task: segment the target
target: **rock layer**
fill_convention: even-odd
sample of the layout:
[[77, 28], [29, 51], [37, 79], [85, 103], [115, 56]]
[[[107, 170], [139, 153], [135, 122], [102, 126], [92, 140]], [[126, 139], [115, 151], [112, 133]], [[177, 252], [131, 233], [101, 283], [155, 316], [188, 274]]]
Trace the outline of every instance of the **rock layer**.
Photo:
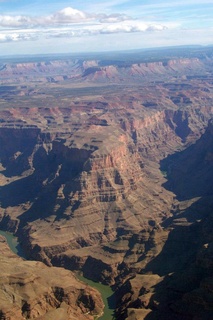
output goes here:
[[45, 266], [42, 262], [26, 261], [18, 257], [10, 251], [3, 237], [1, 235], [0, 244], [0, 261], [1, 269], [0, 292], [1, 299], [0, 310], [1, 319], [8, 319], [12, 320], [25, 319], [67, 319], [93, 319], [94, 315], [101, 314], [103, 307], [103, 303], [100, 295], [96, 290], [91, 288], [77, 280], [75, 276], [69, 271], [59, 268]]
[[[139, 272], [144, 274], [137, 274], [133, 279], [127, 280], [125, 284], [119, 289], [118, 294], [120, 297], [120, 308], [118, 308], [118, 319], [136, 319], [139, 317], [143, 319], [211, 319], [213, 314], [211, 289], [212, 277], [212, 222], [213, 198], [211, 185], [213, 176], [211, 159], [210, 155], [212, 151], [212, 122], [210, 122], [205, 134], [193, 145], [187, 149], [162, 161], [164, 169], [169, 167], [167, 187], [175, 189], [177, 195], [182, 200], [175, 209], [173, 218], [166, 220], [164, 225], [170, 228], [169, 235], [160, 253], [145, 265]], [[177, 180], [181, 182], [185, 189], [180, 188], [176, 190], [178, 186]], [[189, 199], [193, 200], [196, 195], [196, 200], [188, 207]], [[205, 187], [201, 188], [204, 179], [205, 183]], [[201, 170], [203, 179], [201, 177], [200, 172]]]
[[[177, 319], [186, 314], [193, 319], [194, 314], [189, 310], [192, 300], [196, 300], [194, 310], [198, 307], [201, 293], [212, 289], [206, 284], [212, 275], [204, 272], [201, 280], [200, 273], [206, 265], [211, 265], [211, 241], [205, 242], [201, 229], [211, 210], [211, 202], [212, 146], [211, 123], [205, 132], [212, 115], [212, 101], [213, 95], [211, 55], [208, 59], [192, 58], [139, 63], [117, 64], [94, 60], [86, 61], [55, 61], [50, 63], [17, 65], [13, 69], [6, 66], [0, 71], [4, 73], [3, 82], [13, 81], [15, 85], [4, 85], [5, 91], [1, 96], [0, 123], [0, 226], [17, 234], [28, 256], [44, 262], [48, 265], [63, 266], [71, 270], [82, 270], [85, 276], [104, 283], [114, 285], [120, 302], [118, 313], [121, 319], [133, 319], [153, 316], [159, 318], [167, 313]], [[42, 71], [48, 74], [44, 81], [48, 82], [47, 86], [21, 86], [12, 70], [23, 73], [23, 82], [27, 79], [41, 80]], [[210, 303], [204, 299], [202, 311], [207, 312]], [[178, 287], [179, 281], [190, 286], [190, 290]], [[28, 70], [35, 70], [35, 78]], [[179, 308], [181, 304], [185, 306], [183, 311]], [[65, 77], [65, 70], [71, 74]], [[190, 272], [192, 276], [185, 281]]]

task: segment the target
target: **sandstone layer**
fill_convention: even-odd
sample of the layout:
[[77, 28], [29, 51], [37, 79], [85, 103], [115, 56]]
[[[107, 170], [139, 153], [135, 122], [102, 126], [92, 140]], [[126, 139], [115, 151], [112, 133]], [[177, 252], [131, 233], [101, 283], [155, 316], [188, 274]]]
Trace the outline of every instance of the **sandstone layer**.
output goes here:
[[[206, 295], [206, 280], [211, 278], [211, 274], [203, 270], [198, 261], [207, 261], [211, 255], [211, 241], [207, 242], [201, 228], [210, 217], [212, 208], [212, 125], [210, 121], [213, 112], [212, 53], [204, 57], [168, 59], [163, 61], [132, 63], [126, 65], [95, 60], [85, 61], [61, 61], [39, 64], [6, 65], [1, 71], [6, 92], [1, 97], [0, 120], [0, 227], [17, 234], [28, 257], [41, 261], [50, 266], [62, 266], [70, 270], [81, 270], [86, 277], [114, 286], [119, 300], [117, 315], [119, 319], [145, 319], [151, 317], [173, 316], [179, 319], [186, 314], [189, 319], [193, 319], [195, 310], [199, 309], [208, 317], [209, 301], [191, 307], [193, 311], [178, 308], [184, 302], [190, 309], [191, 300], [202, 292]], [[17, 75], [23, 74], [23, 85], [17, 82]], [[49, 80], [41, 78], [41, 72], [52, 76]], [[179, 281], [185, 283], [187, 287], [178, 289]], [[65, 70], [71, 74], [66, 79]], [[189, 282], [184, 281], [190, 273]], [[27, 84], [27, 80], [36, 81]]]
[[0, 305], [0, 315], [1, 319], [15, 320], [28, 319], [40, 319], [44, 320], [53, 319], [83, 319], [94, 319], [94, 315], [102, 314], [103, 304], [100, 294], [96, 290], [89, 287], [76, 279], [76, 277], [69, 271], [60, 268], [48, 267], [41, 262], [27, 261], [20, 258], [10, 251], [4, 238], [0, 236], [0, 266], [1, 270], [0, 291], [1, 302]]
[[[128, 279], [118, 291], [118, 296], [120, 296], [120, 307], [117, 312], [119, 319], [169, 319], [211, 319], [213, 315], [213, 305], [211, 284], [213, 279], [212, 266], [213, 257], [212, 250], [213, 203], [212, 184], [213, 175], [212, 168], [212, 152], [213, 126], [211, 121], [205, 133], [194, 145], [187, 149], [162, 161], [163, 167], [168, 169], [168, 181], [165, 186], [173, 189], [182, 200], [174, 210], [174, 214], [172, 218], [165, 221], [164, 225], [170, 229], [169, 235], [162, 251], [143, 268], [139, 272], [134, 278]], [[195, 199], [197, 197], [195, 201], [188, 207], [189, 200]]]

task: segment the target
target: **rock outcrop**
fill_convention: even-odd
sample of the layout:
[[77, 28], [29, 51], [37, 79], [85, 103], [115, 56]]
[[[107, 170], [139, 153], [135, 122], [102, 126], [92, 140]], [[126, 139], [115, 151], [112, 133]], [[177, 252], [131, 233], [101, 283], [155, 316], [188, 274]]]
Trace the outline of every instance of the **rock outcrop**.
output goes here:
[[[138, 63], [134, 63], [135, 58], [134, 55], [130, 61], [126, 61], [121, 59], [117, 60], [113, 60], [102, 61], [102, 59], [93, 59], [87, 60], [83, 58], [66, 57], [62, 59], [55, 59], [50, 57], [47, 61], [40, 61], [20, 62], [16, 63], [14, 62], [0, 63], [0, 72], [2, 84], [15, 83], [13, 82], [40, 81], [48, 83], [57, 83], [63, 81], [71, 80], [77, 82], [97, 82], [102, 83], [127, 82], [129, 81], [134, 82], [143, 81], [147, 76], [153, 79], [159, 79], [172, 76], [182, 75], [182, 74], [190, 76], [192, 72], [197, 73], [203, 72], [204, 73], [208, 71], [209, 56], [207, 54], [205, 58], [190, 57], [181, 58], [177, 56], [173, 58], [163, 58], [161, 62], [158, 57], [153, 61], [143, 62], [144, 58], [139, 59]], [[22, 87], [22, 90], [16, 91], [20, 94], [23, 94], [26, 88]], [[144, 60], [152, 60], [148, 55]]]
[[[187, 149], [162, 161], [165, 170], [169, 168], [168, 173], [168, 181], [165, 186], [173, 189], [181, 200], [178, 207], [174, 208], [174, 215], [171, 219], [165, 220], [164, 226], [169, 227], [170, 231], [167, 239], [160, 253], [147, 263], [134, 278], [128, 279], [118, 291], [118, 296], [120, 296], [120, 308], [118, 308], [118, 319], [154, 319], [211, 319], [213, 315], [212, 300], [212, 291], [211, 287], [212, 279], [213, 254], [212, 247], [212, 232], [213, 222], [212, 218], [213, 206], [212, 181], [213, 176], [211, 160], [213, 129], [212, 122], [210, 122], [206, 131], [198, 141]], [[179, 182], [184, 188], [179, 189]], [[186, 207], [191, 200], [191, 206]], [[204, 179], [205, 183], [202, 185]]]
[[42, 262], [28, 261], [21, 259], [11, 252], [2, 236], [0, 238], [0, 266], [1, 270], [0, 289], [0, 295], [1, 299], [0, 308], [0, 315], [1, 319], [15, 320], [28, 319], [40, 319], [44, 320], [51, 319], [80, 319], [85, 320], [94, 319], [94, 315], [101, 315], [103, 308], [103, 304], [100, 293], [77, 280], [77, 278], [69, 271], [59, 268], [45, 266]]

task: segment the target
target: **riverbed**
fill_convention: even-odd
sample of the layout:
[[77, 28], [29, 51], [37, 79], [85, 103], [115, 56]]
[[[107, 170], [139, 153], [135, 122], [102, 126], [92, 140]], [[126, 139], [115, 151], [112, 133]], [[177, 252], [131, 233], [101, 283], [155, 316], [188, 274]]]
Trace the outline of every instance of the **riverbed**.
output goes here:
[[103, 301], [105, 306], [104, 310], [104, 314], [100, 317], [99, 316], [98, 320], [113, 320], [115, 319], [113, 315], [114, 315], [114, 311], [116, 306], [115, 297], [114, 293], [110, 286], [104, 285], [100, 283], [90, 280], [80, 275], [78, 275], [78, 279], [86, 283], [92, 287], [96, 289], [101, 293]]
[[12, 234], [8, 232], [0, 230], [0, 235], [4, 236], [5, 237], [9, 247], [10, 247], [11, 251], [18, 255], [19, 256], [25, 259], [26, 259], [26, 257], [18, 241], [17, 237], [16, 237]]
[[[112, 290], [109, 286], [101, 284], [102, 283], [95, 282], [86, 278], [82, 276], [78, 275], [78, 279], [94, 288], [95, 288], [100, 292], [105, 306], [104, 310], [104, 314], [100, 317], [94, 319], [103, 320], [112, 320], [116, 319], [113, 316], [115, 308], [115, 298], [114, 294]], [[0, 235], [4, 236], [10, 248], [13, 252], [21, 257], [26, 259], [26, 258], [22, 249], [18, 241], [17, 237], [13, 236], [11, 233], [3, 231], [0, 230]]]

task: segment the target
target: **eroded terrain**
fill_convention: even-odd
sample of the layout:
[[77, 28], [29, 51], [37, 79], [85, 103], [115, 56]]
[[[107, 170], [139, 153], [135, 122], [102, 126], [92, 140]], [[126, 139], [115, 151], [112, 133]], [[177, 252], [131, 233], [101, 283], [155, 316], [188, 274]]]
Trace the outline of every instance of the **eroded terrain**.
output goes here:
[[64, 267], [70, 270], [80, 270], [86, 277], [114, 286], [118, 302], [116, 315], [118, 319], [183, 319], [200, 319], [212, 316], [211, 284], [212, 280], [211, 228], [212, 224], [212, 168], [213, 152], [212, 148], [213, 70], [212, 52], [209, 48], [205, 54], [201, 51], [190, 56], [190, 51], [181, 56], [145, 61], [137, 56], [136, 61], [121, 62], [116, 61], [65, 59], [43, 61], [3, 63], [0, 72], [1, 85], [0, 96], [0, 203], [1, 228], [13, 232], [18, 236], [27, 255], [32, 259], [41, 261], [50, 266]]

